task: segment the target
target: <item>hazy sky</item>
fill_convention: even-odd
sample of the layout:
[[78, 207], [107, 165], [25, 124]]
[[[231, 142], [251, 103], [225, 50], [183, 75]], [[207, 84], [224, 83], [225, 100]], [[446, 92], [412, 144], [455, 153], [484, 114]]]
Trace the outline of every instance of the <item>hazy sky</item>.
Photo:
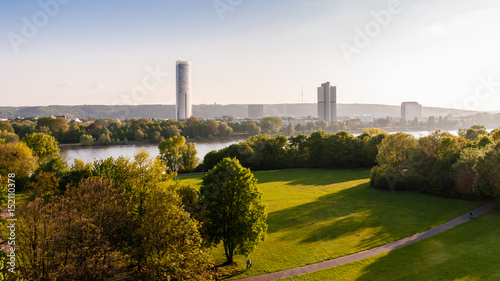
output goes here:
[[62, 0], [20, 1], [0, 0], [0, 106], [98, 104], [175, 104], [175, 60], [192, 61], [192, 104], [211, 103], [223, 104], [244, 103], [301, 103], [301, 85], [304, 89], [304, 102], [316, 102], [316, 87], [327, 81], [337, 86], [338, 103], [370, 103], [398, 105], [403, 101], [417, 101], [424, 105], [484, 110], [500, 110], [500, 1], [486, 0], [477, 1], [407, 0], [396, 1], [248, 0], [158, 1], [136, 0]]

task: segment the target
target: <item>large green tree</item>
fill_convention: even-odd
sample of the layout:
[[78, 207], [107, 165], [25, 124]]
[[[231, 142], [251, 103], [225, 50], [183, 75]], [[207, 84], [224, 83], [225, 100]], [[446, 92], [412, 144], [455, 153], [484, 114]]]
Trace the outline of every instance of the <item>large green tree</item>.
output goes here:
[[200, 196], [203, 204], [202, 216], [203, 226], [207, 244], [211, 246], [215, 246], [222, 242], [224, 247], [227, 263], [232, 265], [234, 253], [238, 254], [247, 255], [255, 250], [256, 246], [265, 240], [267, 231], [267, 225], [266, 221], [267, 217], [265, 206], [262, 202], [262, 193], [258, 192], [257, 181], [249, 169], [242, 167], [237, 159], [225, 158], [220, 162], [211, 170], [205, 174], [200, 192]]

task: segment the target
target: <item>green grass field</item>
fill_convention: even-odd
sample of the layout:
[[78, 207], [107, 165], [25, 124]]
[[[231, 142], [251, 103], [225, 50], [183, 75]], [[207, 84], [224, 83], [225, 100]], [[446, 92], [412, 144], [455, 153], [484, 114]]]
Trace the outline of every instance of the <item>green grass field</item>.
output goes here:
[[498, 242], [500, 235], [500, 210], [496, 209], [462, 225], [427, 239], [391, 252], [353, 263], [296, 277], [284, 279], [285, 280], [353, 280], [365, 281], [382, 280], [386, 281], [397, 280], [414, 281], [425, 280], [478, 280], [500, 280], [500, 269], [499, 265], [500, 246]]
[[[365, 170], [290, 169], [286, 170], [258, 171], [254, 172], [267, 207], [269, 231], [267, 241], [260, 245], [250, 257], [254, 265], [252, 270], [244, 272], [245, 257], [236, 257], [237, 266], [242, 272], [231, 278], [239, 278], [292, 268], [354, 253], [388, 243], [425, 230], [449, 220], [481, 205], [483, 203], [442, 198], [418, 193], [381, 191], [369, 187], [369, 172]], [[201, 185], [201, 175], [180, 176], [181, 183], [196, 186]], [[219, 247], [213, 251], [217, 263], [224, 262], [223, 250]]]

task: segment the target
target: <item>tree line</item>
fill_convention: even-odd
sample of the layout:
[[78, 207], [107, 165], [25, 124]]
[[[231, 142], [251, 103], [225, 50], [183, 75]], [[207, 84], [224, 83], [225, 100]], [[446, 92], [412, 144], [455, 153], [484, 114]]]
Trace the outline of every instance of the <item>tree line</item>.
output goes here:
[[209, 169], [222, 159], [226, 157], [236, 157], [244, 166], [255, 170], [293, 168], [361, 168], [372, 167], [375, 163], [378, 151], [377, 147], [389, 133], [373, 128], [364, 131], [361, 135], [356, 137], [343, 130], [337, 133], [327, 133], [321, 130], [313, 132], [310, 136], [303, 134], [289, 137], [281, 136], [272, 137], [266, 134], [254, 136], [238, 144], [234, 144], [220, 150], [209, 152], [204, 158], [199, 170], [205, 171]]
[[371, 171], [371, 186], [381, 189], [396, 190], [406, 190], [422, 192], [447, 197], [474, 200], [482, 200], [500, 194], [500, 128], [488, 133], [484, 126], [475, 125], [468, 129], [459, 130], [459, 136], [455, 136], [446, 132], [436, 131], [428, 136], [417, 139], [412, 135], [401, 132], [387, 136], [378, 147], [378, 153], [376, 157], [377, 164]]

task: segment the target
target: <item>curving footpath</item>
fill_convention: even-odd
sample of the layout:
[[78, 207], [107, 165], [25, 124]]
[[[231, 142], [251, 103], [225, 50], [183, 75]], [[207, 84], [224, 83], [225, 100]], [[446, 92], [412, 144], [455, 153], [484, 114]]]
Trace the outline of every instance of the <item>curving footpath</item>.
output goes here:
[[[383, 253], [391, 251], [419, 241], [443, 232], [470, 220], [469, 212], [452, 220], [420, 233], [371, 249], [346, 256], [322, 262], [286, 270], [277, 272], [254, 276], [236, 280], [244, 281], [270, 281], [300, 275], [333, 267], [357, 261]], [[472, 211], [475, 218], [493, 209], [499, 205], [496, 200], [488, 203]]]

